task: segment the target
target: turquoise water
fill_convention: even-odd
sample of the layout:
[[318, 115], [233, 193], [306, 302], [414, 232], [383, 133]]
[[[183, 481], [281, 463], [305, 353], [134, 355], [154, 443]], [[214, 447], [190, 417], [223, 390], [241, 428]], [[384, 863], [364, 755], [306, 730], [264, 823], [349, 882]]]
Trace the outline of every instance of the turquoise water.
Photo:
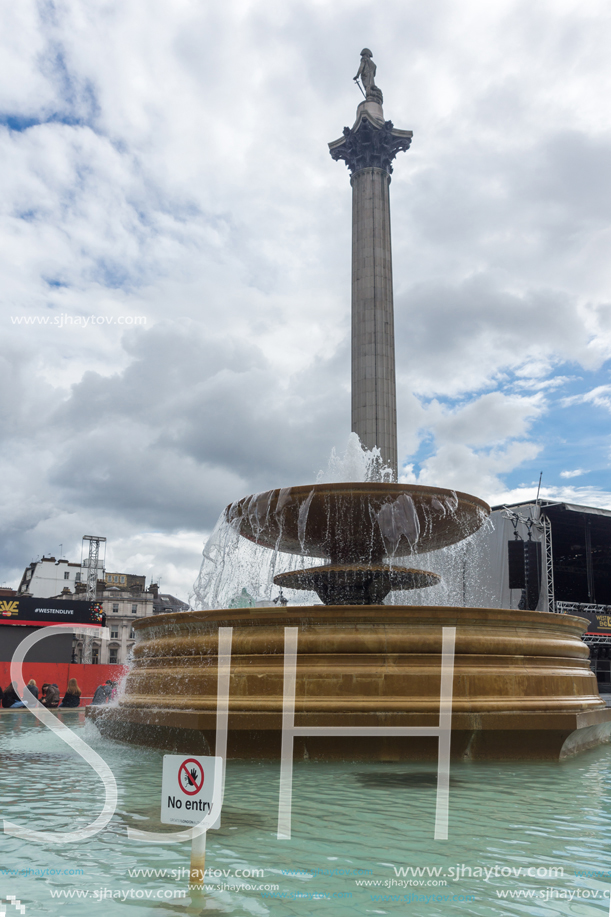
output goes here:
[[[3, 836], [0, 860], [0, 898], [15, 895], [25, 907], [25, 917], [79, 917], [99, 913], [121, 915], [230, 914], [317, 917], [380, 914], [421, 917], [456, 915], [608, 915], [611, 879], [611, 746], [603, 747], [559, 765], [455, 765], [452, 769], [449, 841], [433, 841], [436, 769], [429, 765], [295, 763], [292, 840], [277, 840], [278, 766], [228, 762], [222, 829], [208, 834], [206, 868], [213, 871], [203, 897], [188, 894], [189, 844], [149, 845], [127, 840], [127, 826], [148, 830], [174, 830], [159, 824], [162, 753], [108, 742], [77, 711], [58, 714], [109, 763], [119, 786], [119, 807], [105, 832], [74, 846], [52, 846]], [[27, 711], [7, 711], [0, 714], [1, 796], [3, 817], [37, 830], [69, 831], [92, 822], [102, 808], [103, 790], [97, 774]], [[167, 875], [135, 875], [141, 870], [167, 870]], [[20, 912], [10, 903], [6, 917]]]

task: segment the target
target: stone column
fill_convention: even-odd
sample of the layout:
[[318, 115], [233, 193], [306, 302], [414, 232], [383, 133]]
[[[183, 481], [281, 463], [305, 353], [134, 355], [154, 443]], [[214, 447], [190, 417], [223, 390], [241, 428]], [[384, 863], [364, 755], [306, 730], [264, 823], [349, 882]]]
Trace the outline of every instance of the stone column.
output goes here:
[[343, 137], [329, 145], [332, 158], [344, 160], [350, 170], [353, 193], [352, 274], [352, 429], [368, 449], [378, 446], [385, 464], [391, 465], [396, 480], [398, 470], [392, 266], [389, 191], [391, 164], [398, 151], [409, 149], [413, 132], [397, 130], [389, 120], [385, 123], [381, 103], [369, 100], [359, 104], [355, 126], [344, 129]]
[[397, 443], [393, 295], [389, 197], [390, 176], [384, 169], [366, 168], [355, 172], [351, 179], [353, 191], [352, 228], [352, 430], [356, 432], [367, 449], [378, 446], [385, 462], [397, 473]]

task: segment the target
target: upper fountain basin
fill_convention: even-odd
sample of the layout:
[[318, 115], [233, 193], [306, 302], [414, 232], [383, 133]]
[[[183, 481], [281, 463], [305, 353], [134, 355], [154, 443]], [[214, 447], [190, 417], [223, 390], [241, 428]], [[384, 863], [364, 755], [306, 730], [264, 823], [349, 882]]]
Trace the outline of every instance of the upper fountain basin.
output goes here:
[[226, 518], [244, 537], [261, 545], [287, 553], [327, 558], [336, 563], [376, 563], [384, 556], [403, 556], [430, 552], [457, 543], [478, 530], [490, 512], [490, 507], [477, 497], [451, 490], [417, 485], [366, 482], [362, 483], [318, 484], [283, 488], [245, 497], [225, 508]]

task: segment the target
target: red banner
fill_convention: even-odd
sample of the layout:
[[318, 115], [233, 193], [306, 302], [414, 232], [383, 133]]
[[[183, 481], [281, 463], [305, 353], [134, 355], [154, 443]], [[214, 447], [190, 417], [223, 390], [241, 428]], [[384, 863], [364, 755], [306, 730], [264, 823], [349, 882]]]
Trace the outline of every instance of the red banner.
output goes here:
[[[128, 671], [128, 667], [119, 665], [56, 663], [47, 662], [35, 663], [30, 663], [26, 661], [23, 665], [23, 673], [26, 684], [32, 677], [35, 681], [40, 692], [43, 683], [56, 683], [62, 700], [70, 678], [76, 678], [78, 686], [81, 690], [81, 708], [90, 703], [97, 687], [109, 679], [118, 683]], [[0, 662], [0, 685], [3, 690], [10, 684], [10, 662]], [[24, 685], [20, 683], [19, 692], [21, 697]]]

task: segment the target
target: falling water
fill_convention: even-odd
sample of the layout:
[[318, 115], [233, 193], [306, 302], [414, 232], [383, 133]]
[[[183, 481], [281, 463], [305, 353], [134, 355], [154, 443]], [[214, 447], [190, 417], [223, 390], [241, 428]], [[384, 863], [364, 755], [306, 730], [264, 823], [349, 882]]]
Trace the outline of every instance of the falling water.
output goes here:
[[[242, 605], [273, 605], [282, 598], [290, 604], [307, 605], [320, 604], [315, 592], [287, 590], [285, 596], [272, 580], [278, 574], [323, 564], [326, 560], [308, 556], [305, 542], [309, 508], [313, 494], [301, 504], [299, 516], [298, 535], [303, 557], [278, 550], [282, 535], [282, 508], [290, 496], [290, 487], [280, 492], [274, 514], [276, 522], [280, 521], [280, 530], [274, 550], [241, 536], [235, 524], [239, 500], [222, 513], [204, 548], [200, 572], [194, 587], [196, 607], [216, 609]], [[484, 552], [486, 525], [479, 533], [453, 546], [425, 554], [400, 556], [394, 553], [386, 559], [392, 565], [414, 567], [441, 574], [440, 585], [423, 589], [389, 593], [386, 604], [449, 605], [490, 605], [491, 601], [478, 576], [478, 557]], [[383, 507], [376, 520], [389, 546], [395, 545], [395, 553], [402, 536], [417, 550], [418, 539], [446, 515], [454, 514], [458, 504], [455, 495], [442, 494], [431, 502], [431, 511], [425, 518], [422, 533], [411, 496], [405, 494]], [[383, 464], [379, 449], [366, 450], [355, 433], [350, 433], [345, 451], [339, 455], [333, 448], [326, 470], [318, 472], [316, 484], [392, 481], [392, 470]], [[268, 493], [253, 495], [248, 501], [246, 512], [254, 536], [263, 530], [270, 517], [270, 497]]]
[[[204, 548], [203, 559], [199, 575], [194, 587], [198, 608], [227, 608], [245, 599], [243, 589], [254, 604], [272, 605], [281, 595], [279, 588], [272, 583], [276, 574], [304, 568], [324, 561], [317, 559], [289, 554], [258, 545], [241, 536], [222, 513]], [[289, 598], [290, 604], [320, 604], [315, 593], [300, 592]]]
[[497, 607], [499, 603], [495, 590], [496, 581], [487, 577], [484, 572], [490, 549], [486, 541], [492, 529], [491, 521], [486, 519], [479, 531], [460, 542], [433, 552], [420, 554], [413, 556], [390, 559], [398, 564], [419, 568], [439, 574], [441, 578], [439, 584], [427, 588], [404, 591], [393, 591], [387, 597], [385, 604], [404, 605], [474, 607]]
[[[259, 604], [271, 605], [282, 594], [272, 581], [276, 574], [323, 564], [322, 559], [289, 554], [255, 544], [241, 536], [223, 511], [203, 550], [203, 558], [198, 578], [194, 585], [197, 608], [225, 608], [238, 600], [244, 589], [251, 598]], [[357, 434], [350, 433], [344, 453], [339, 454], [333, 449], [326, 469], [318, 472], [316, 483], [358, 482], [392, 480], [392, 470], [383, 463], [379, 449], [368, 450], [363, 447]], [[255, 530], [261, 527], [270, 505], [263, 507], [259, 495], [255, 493], [249, 503], [248, 513]], [[319, 604], [318, 596], [313, 592], [289, 590], [286, 596], [290, 604]], [[307, 500], [301, 508], [299, 534], [302, 545], [306, 528], [309, 505]], [[290, 488], [286, 488], [279, 497], [277, 508], [278, 514], [283, 507], [283, 493], [290, 494]], [[227, 515], [232, 519], [231, 508]]]

